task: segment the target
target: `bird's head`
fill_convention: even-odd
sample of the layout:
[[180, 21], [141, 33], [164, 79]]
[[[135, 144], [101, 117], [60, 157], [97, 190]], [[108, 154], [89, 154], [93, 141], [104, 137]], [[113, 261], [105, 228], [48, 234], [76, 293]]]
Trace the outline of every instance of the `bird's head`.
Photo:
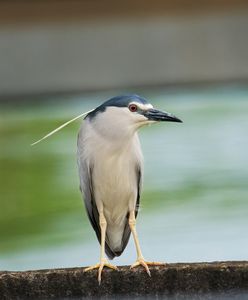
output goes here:
[[122, 139], [131, 135], [136, 132], [138, 128], [147, 124], [161, 121], [182, 122], [182, 121], [173, 115], [167, 112], [164, 112], [154, 109], [152, 105], [145, 99], [137, 95], [124, 95], [112, 98], [96, 108], [96, 109], [81, 114], [61, 125], [37, 141], [31, 144], [33, 146], [44, 140], [74, 121], [84, 116], [87, 121], [99, 132], [105, 136]]
[[119, 132], [121, 131], [134, 132], [141, 127], [145, 125], [153, 123], [162, 121], [175, 122], [182, 122], [181, 120], [170, 113], [161, 111], [156, 109], [145, 99], [137, 95], [123, 95], [112, 98], [105, 102], [87, 115], [86, 118], [91, 122], [104, 131], [111, 131], [113, 134], [113, 131]]

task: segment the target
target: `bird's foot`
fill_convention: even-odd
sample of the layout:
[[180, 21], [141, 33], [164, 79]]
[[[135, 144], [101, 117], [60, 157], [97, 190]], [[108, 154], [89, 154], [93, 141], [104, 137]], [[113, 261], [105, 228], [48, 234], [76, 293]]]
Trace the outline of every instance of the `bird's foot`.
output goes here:
[[86, 272], [90, 271], [94, 269], [98, 269], [98, 280], [100, 286], [101, 280], [101, 274], [104, 267], [107, 267], [115, 270], [119, 270], [118, 269], [115, 265], [110, 264], [107, 260], [108, 259], [102, 259], [99, 263], [93, 266], [89, 267], [85, 269], [84, 268], [84, 272]]
[[151, 277], [151, 275], [148, 265], [153, 266], [160, 266], [165, 265], [165, 263], [159, 262], [149, 262], [144, 260], [144, 258], [138, 258], [136, 262], [135, 263], [131, 265], [130, 269], [134, 268], [140, 265], [144, 267], [148, 275]]

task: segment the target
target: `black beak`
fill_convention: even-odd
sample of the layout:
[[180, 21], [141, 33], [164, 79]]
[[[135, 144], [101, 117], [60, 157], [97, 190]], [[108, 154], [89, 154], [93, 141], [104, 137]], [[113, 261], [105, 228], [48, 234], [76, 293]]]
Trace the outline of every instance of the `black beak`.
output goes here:
[[160, 111], [155, 109], [149, 109], [148, 111], [144, 113], [144, 116], [148, 118], [148, 120], [155, 121], [161, 121], [178, 122], [183, 122], [180, 119], [173, 115], [169, 113]]

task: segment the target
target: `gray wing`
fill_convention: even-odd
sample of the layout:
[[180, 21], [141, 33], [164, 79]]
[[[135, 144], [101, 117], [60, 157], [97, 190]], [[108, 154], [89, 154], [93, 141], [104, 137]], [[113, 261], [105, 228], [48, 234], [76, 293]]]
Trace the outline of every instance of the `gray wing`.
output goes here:
[[[82, 155], [80, 155], [83, 151], [83, 146], [81, 138], [79, 134], [78, 139], [78, 166], [80, 182], [80, 189], [83, 196], [84, 201], [87, 214], [91, 224], [96, 234], [99, 243], [101, 243], [101, 231], [99, 221], [99, 215], [96, 204], [94, 195], [93, 184], [92, 176], [94, 167], [92, 163], [87, 163]], [[107, 239], [106, 240], [105, 247], [105, 251], [109, 258], [113, 258], [117, 255], [110, 249]]]
[[95, 202], [94, 197], [92, 186], [92, 178], [91, 173], [92, 175], [93, 166], [88, 166], [82, 159], [78, 159], [78, 163], [80, 182], [80, 189], [83, 195], [83, 197], [87, 214], [92, 226], [95, 231], [97, 235], [97, 237], [100, 236], [99, 215]]

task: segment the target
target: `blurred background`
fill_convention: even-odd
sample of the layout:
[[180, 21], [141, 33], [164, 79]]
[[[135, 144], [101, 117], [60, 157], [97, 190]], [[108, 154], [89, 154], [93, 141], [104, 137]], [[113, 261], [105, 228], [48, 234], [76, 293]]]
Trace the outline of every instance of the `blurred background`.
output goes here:
[[[99, 258], [99, 245], [87, 218], [79, 190], [76, 157], [76, 142], [80, 121], [75, 122], [49, 139], [31, 148], [30, 144], [61, 124], [79, 114], [95, 107], [114, 95], [125, 93], [137, 93], [149, 99], [154, 106], [171, 112], [183, 120], [183, 124], [161, 124], [141, 129], [140, 134], [145, 160], [145, 177], [138, 223], [138, 230], [144, 255], [149, 260], [173, 262], [227, 260], [246, 260], [248, 244], [247, 238], [248, 218], [248, 138], [248, 2], [239, 0], [181, 1], [127, 1], [119, 3], [115, 1], [73, 1], [65, 0], [35, 1], [0, 1], [0, 270], [19, 270], [43, 268], [84, 266], [96, 263]], [[119, 264], [132, 264], [136, 257], [132, 238], [126, 250], [114, 263]]]

